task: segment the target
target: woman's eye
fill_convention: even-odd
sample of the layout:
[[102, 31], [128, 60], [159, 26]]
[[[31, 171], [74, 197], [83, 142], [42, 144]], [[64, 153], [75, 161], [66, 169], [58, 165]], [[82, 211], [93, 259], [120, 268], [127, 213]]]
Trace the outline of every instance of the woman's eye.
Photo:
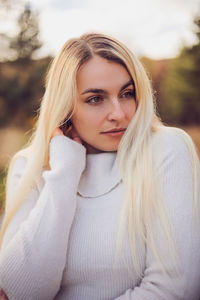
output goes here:
[[135, 96], [134, 91], [128, 91], [124, 92], [121, 96], [123, 98], [129, 98], [127, 99], [131, 98], [134, 98]]
[[99, 96], [94, 96], [96, 97], [89, 98], [86, 102], [87, 103], [96, 105], [94, 104], [98, 104], [103, 101], [103, 98]]

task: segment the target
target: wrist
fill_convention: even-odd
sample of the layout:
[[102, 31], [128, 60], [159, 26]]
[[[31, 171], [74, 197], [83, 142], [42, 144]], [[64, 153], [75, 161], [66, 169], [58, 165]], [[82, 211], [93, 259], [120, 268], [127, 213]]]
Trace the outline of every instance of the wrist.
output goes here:
[[74, 167], [78, 165], [83, 170], [85, 166], [86, 154], [86, 148], [81, 144], [80, 144], [73, 140], [68, 137], [59, 135], [61, 136], [55, 136], [51, 139], [49, 147], [49, 161], [51, 169], [65, 168], [67, 166], [66, 165], [70, 167]]

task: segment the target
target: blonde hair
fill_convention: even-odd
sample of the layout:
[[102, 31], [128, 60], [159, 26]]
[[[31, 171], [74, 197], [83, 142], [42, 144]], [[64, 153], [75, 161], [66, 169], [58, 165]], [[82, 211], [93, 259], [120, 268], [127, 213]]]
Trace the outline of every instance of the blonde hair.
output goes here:
[[[12, 206], [6, 204], [5, 217], [2, 228], [0, 239], [1, 244], [6, 230], [9, 223], [25, 199], [32, 186], [37, 175], [41, 173], [43, 169], [49, 169], [49, 145], [53, 130], [65, 122], [71, 117], [76, 106], [77, 92], [76, 80], [77, 72], [81, 66], [95, 55], [98, 55], [108, 60], [121, 64], [126, 68], [133, 80], [135, 86], [137, 107], [136, 113], [120, 143], [118, 154], [119, 166], [121, 171], [126, 192], [124, 204], [121, 213], [121, 218], [118, 232], [116, 257], [118, 257], [124, 229], [127, 219], [132, 253], [133, 263], [138, 274], [142, 277], [142, 267], [139, 262], [136, 245], [138, 240], [144, 245], [146, 243], [150, 248], [155, 257], [160, 264], [163, 271], [167, 272], [167, 266], [160, 255], [153, 228], [153, 222], [156, 214], [159, 218], [161, 226], [168, 242], [169, 248], [172, 258], [175, 258], [175, 248], [170, 229], [170, 221], [167, 215], [152, 159], [152, 148], [151, 144], [153, 132], [157, 131], [164, 126], [156, 115], [155, 105], [150, 82], [142, 65], [129, 49], [118, 41], [106, 35], [93, 33], [83, 35], [79, 38], [67, 41], [56, 58], [53, 61], [48, 73], [46, 84], [46, 90], [41, 105], [39, 117], [35, 127], [34, 132], [26, 148], [18, 152], [11, 160], [7, 176], [6, 195], [7, 196], [6, 203], [9, 203], [9, 193], [10, 179], [13, 166], [16, 160], [19, 156], [23, 156], [27, 158], [27, 163], [23, 174], [19, 181], [15, 194], [12, 200]], [[186, 141], [192, 155], [194, 166], [198, 161], [193, 145], [189, 138], [180, 131]], [[197, 189], [196, 177], [195, 178], [195, 192]], [[148, 240], [145, 234], [148, 229]], [[196, 169], [194, 167], [194, 176], [196, 176]]]

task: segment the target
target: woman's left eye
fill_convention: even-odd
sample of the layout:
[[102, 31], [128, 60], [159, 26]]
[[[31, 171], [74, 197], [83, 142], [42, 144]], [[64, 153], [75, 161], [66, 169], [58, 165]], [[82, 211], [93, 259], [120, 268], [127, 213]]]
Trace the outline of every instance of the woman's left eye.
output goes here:
[[103, 97], [101, 96], [94, 96], [86, 100], [86, 103], [93, 105], [96, 105], [102, 102], [103, 101]]
[[134, 98], [135, 97], [134, 92], [135, 91], [128, 91], [124, 92], [121, 96], [121, 98], [129, 98], [127, 99], [131, 98]]

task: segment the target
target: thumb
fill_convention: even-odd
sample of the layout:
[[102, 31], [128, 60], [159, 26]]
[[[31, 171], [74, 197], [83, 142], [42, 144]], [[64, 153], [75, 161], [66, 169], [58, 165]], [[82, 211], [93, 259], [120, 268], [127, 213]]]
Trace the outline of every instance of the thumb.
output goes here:
[[8, 300], [7, 296], [6, 295], [2, 289], [0, 289], [0, 300]]

